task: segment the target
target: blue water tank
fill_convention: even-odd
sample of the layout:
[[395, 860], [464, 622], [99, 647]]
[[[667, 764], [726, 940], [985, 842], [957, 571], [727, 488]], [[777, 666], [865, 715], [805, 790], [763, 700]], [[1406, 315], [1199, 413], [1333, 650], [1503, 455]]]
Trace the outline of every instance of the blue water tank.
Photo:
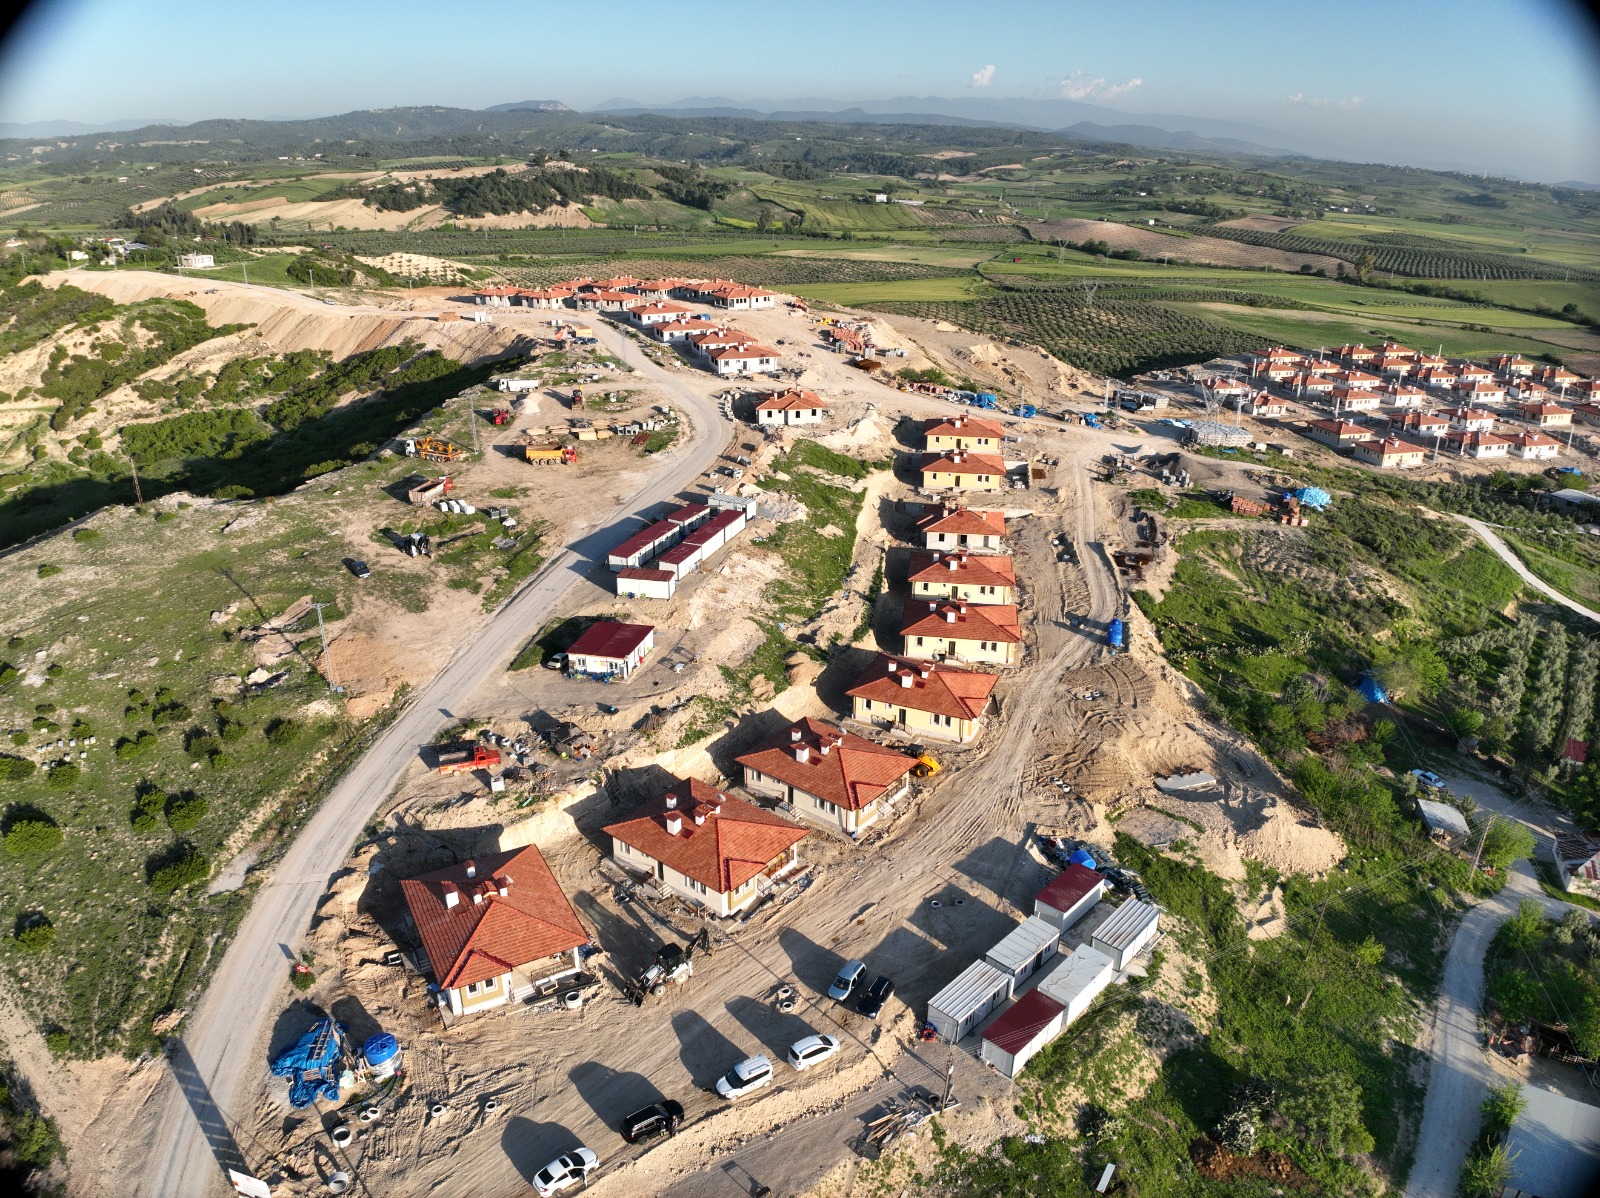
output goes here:
[[1092, 855], [1083, 849], [1079, 849], [1072, 852], [1069, 857], [1069, 862], [1078, 864], [1090, 869], [1098, 868]]
[[363, 1054], [369, 1065], [374, 1067], [384, 1064], [399, 1054], [400, 1047], [396, 1038], [390, 1033], [377, 1033], [367, 1039], [363, 1046]]

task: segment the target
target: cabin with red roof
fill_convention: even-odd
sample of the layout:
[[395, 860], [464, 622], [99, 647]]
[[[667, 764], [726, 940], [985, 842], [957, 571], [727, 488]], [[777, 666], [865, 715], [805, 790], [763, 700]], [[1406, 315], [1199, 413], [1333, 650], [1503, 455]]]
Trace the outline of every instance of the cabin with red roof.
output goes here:
[[743, 911], [769, 890], [775, 881], [799, 868], [798, 843], [808, 834], [805, 829], [782, 816], [696, 780], [680, 780], [660, 794], [636, 807], [627, 818], [602, 828], [612, 841], [612, 859], [629, 871], [653, 879], [656, 887], [721, 918]]
[[947, 598], [979, 603], [1013, 603], [1018, 579], [1010, 556], [972, 554], [967, 551], [919, 550], [911, 553], [908, 580], [916, 598]]
[[999, 676], [940, 663], [910, 660], [881, 653], [846, 693], [853, 701], [852, 717], [861, 723], [900, 731], [915, 737], [932, 737], [966, 744], [978, 735]]
[[925, 448], [930, 451], [949, 450], [976, 450], [987, 453], [998, 453], [1005, 434], [1004, 427], [995, 422], [962, 414], [953, 417], [928, 420], [924, 428]]
[[806, 716], [735, 760], [743, 769], [743, 787], [753, 795], [788, 803], [800, 818], [856, 836], [891, 809], [892, 805], [908, 793], [917, 759], [841, 730], [836, 726]]
[[1002, 548], [1006, 532], [1006, 519], [1003, 512], [979, 510], [945, 504], [932, 514], [921, 517], [917, 523], [917, 530], [923, 534], [925, 549], [955, 549], [991, 550]]
[[790, 388], [779, 392], [768, 394], [756, 402], [755, 410], [758, 427], [773, 427], [820, 424], [827, 413], [827, 404], [813, 391]]
[[919, 660], [950, 660], [1010, 666], [1019, 663], [1022, 639], [1016, 608], [1008, 604], [977, 605], [959, 601], [907, 600], [900, 630], [904, 641], [904, 656]]
[[592, 940], [538, 849], [533, 846], [480, 857], [401, 881], [401, 891], [427, 957], [427, 970], [438, 983], [440, 1008], [454, 1017], [488, 1010], [522, 998], [580, 970], [578, 949]]
[[925, 454], [919, 468], [923, 488], [927, 490], [999, 490], [1005, 485], [1006, 473], [1004, 461], [1000, 457], [958, 449], [946, 452], [933, 452]]

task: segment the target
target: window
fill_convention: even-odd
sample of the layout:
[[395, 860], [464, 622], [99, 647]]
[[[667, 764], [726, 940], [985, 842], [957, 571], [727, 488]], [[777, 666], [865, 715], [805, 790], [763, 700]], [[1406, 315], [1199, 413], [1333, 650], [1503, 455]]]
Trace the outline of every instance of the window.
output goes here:
[[924, 642], [924, 638], [921, 636], [917, 636], [915, 639], [916, 645], [919, 647], [923, 646]]
[[813, 797], [813, 802], [816, 808], [831, 815], [837, 814], [839, 808], [834, 804], [830, 802], [819, 798]]
[[953, 722], [953, 718], [947, 715], [937, 714], [933, 714], [930, 719], [935, 726], [950, 727]]
[[697, 894], [703, 895], [707, 893], [707, 888], [704, 884], [692, 879], [686, 879], [688, 887]]
[[473, 997], [480, 993], [484, 987], [479, 983], [474, 983], [466, 986], [464, 992], [466, 996]]

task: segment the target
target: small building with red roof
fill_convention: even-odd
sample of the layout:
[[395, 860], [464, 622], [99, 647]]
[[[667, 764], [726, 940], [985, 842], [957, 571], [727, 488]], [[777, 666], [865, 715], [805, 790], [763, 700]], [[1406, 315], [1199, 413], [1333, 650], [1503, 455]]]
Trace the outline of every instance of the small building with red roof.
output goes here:
[[755, 413], [758, 426], [771, 427], [819, 424], [824, 420], [828, 405], [813, 391], [790, 388], [764, 396], [755, 403]]
[[653, 647], [654, 626], [601, 619], [590, 625], [568, 649], [567, 663], [569, 672], [603, 678], [625, 679], [640, 666]]
[[990, 453], [999, 453], [1005, 432], [1003, 426], [995, 422], [966, 415], [958, 415], [953, 417], [929, 420], [925, 426], [925, 448], [930, 451], [947, 450], [974, 450]]
[[1561, 446], [1557, 440], [1542, 432], [1530, 431], [1510, 435], [1511, 451], [1514, 455], [1525, 460], [1545, 460], [1558, 457]]
[[749, 907], [774, 881], [799, 867], [798, 843], [808, 834], [805, 829], [775, 813], [694, 779], [680, 781], [638, 807], [626, 818], [601, 829], [611, 838], [613, 859], [628, 870], [653, 878], [656, 886], [721, 918]]
[[1514, 408], [1518, 420], [1544, 428], [1559, 428], [1570, 427], [1572, 420], [1572, 413], [1570, 409], [1557, 404], [1536, 401], [1519, 403]]
[[963, 449], [925, 454], [919, 467], [923, 487], [928, 490], [1000, 490], [1005, 483], [1006, 471], [1003, 459], [998, 456], [974, 453]]
[[777, 350], [752, 342], [743, 346], [711, 349], [705, 355], [712, 371], [719, 376], [727, 376], [776, 370], [780, 364]]
[[901, 631], [904, 641], [904, 656], [918, 660], [946, 660], [1003, 665], [1018, 664], [1022, 641], [1016, 607], [1007, 604], [977, 605], [960, 601], [908, 600], [905, 605]]
[[923, 536], [925, 548], [946, 550], [951, 549], [993, 550], [1003, 547], [1006, 530], [1006, 519], [1003, 512], [979, 510], [945, 504], [936, 511], [919, 519], [916, 526]]
[[899, 730], [914, 736], [928, 736], [964, 744], [978, 736], [999, 676], [940, 663], [912, 660], [881, 653], [845, 694], [852, 699], [852, 717], [861, 723]]
[[677, 321], [686, 318], [693, 310], [681, 304], [669, 302], [647, 302], [629, 307], [629, 314], [636, 323], [645, 327]]
[[1018, 1076], [1029, 1060], [1058, 1036], [1064, 1025], [1065, 1007], [1037, 987], [1025, 993], [982, 1031], [981, 1059], [1010, 1080]]
[[982, 604], [1015, 602], [1017, 578], [1012, 558], [1004, 555], [973, 554], [965, 550], [947, 551], [934, 549], [913, 551], [910, 556], [908, 577], [914, 597], [955, 599]]
[[1323, 444], [1338, 448], [1348, 447], [1359, 441], [1367, 439], [1372, 435], [1371, 429], [1366, 426], [1340, 420], [1317, 419], [1307, 422], [1304, 432], [1308, 437]]
[[1360, 441], [1353, 446], [1355, 460], [1384, 469], [1415, 467], [1424, 464], [1428, 451], [1423, 446], [1391, 436]]
[[1034, 900], [1034, 914], [1064, 931], [1070, 928], [1099, 902], [1108, 887], [1107, 879], [1099, 871], [1073, 861], [1037, 893]]
[[1510, 438], [1489, 432], [1456, 430], [1449, 433], [1445, 439], [1448, 451], [1460, 456], [1466, 456], [1481, 460], [1508, 457], [1512, 442]]
[[755, 795], [789, 803], [800, 817], [856, 836], [907, 793], [917, 759], [846, 732], [833, 725], [806, 716], [736, 760], [743, 770], [745, 789]]
[[484, 856], [401, 881], [402, 894], [427, 956], [428, 968], [440, 988], [440, 1003], [455, 1017], [500, 1006], [579, 971], [578, 949], [592, 940], [536, 846]]

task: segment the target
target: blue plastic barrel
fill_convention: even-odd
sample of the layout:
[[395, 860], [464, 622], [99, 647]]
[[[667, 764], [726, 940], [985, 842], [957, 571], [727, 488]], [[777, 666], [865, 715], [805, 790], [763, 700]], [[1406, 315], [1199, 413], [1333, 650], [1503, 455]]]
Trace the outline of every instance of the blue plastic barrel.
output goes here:
[[1081, 865], [1091, 869], [1097, 869], [1095, 861], [1092, 855], [1083, 849], [1079, 849], [1072, 852], [1069, 856], [1069, 862]]
[[368, 1065], [376, 1069], [399, 1055], [400, 1047], [396, 1038], [387, 1032], [374, 1034], [365, 1041], [362, 1050]]

